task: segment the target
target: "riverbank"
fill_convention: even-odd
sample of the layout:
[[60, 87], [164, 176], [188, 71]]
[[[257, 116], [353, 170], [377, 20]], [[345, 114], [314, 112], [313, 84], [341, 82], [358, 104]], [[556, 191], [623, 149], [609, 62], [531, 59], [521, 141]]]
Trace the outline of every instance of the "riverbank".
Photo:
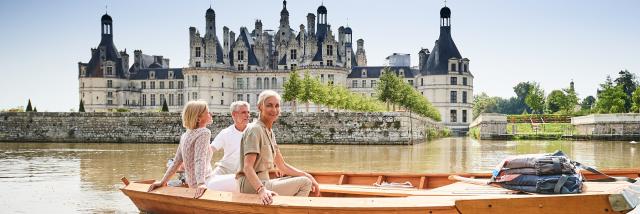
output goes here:
[[[185, 131], [182, 126], [179, 113], [150, 112], [145, 113], [133, 112], [67, 113], [37, 112], [2, 112], [0, 116], [0, 141], [7, 142], [61, 142], [84, 143], [178, 143], [180, 134]], [[350, 112], [332, 113], [294, 113], [284, 112], [274, 126], [278, 143], [285, 144], [340, 144], [379, 145], [383, 144], [404, 145], [420, 143], [430, 139], [446, 136], [447, 129], [433, 120], [404, 112], [355, 113]], [[209, 126], [213, 135], [232, 124], [231, 114], [215, 114], [213, 124]], [[251, 116], [256, 119], [256, 114]]]

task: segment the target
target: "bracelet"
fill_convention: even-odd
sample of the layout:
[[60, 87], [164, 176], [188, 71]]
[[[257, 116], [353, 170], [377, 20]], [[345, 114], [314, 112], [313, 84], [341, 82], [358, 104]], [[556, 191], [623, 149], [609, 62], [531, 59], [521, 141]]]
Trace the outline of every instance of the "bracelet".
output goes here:
[[256, 193], [260, 193], [260, 191], [264, 189], [264, 186], [262, 185], [260, 186], [256, 189]]

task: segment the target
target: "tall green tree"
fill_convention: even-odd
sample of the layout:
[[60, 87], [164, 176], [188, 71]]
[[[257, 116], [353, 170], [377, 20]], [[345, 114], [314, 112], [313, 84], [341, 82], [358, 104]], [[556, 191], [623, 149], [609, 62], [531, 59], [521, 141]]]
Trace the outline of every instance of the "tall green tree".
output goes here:
[[79, 112], [85, 112], [85, 110], [83, 100], [80, 100], [79, 108]]
[[529, 106], [533, 113], [543, 113], [545, 97], [544, 95], [544, 91], [537, 82], [533, 82], [533, 87], [529, 89], [529, 93], [525, 99], [525, 103]]
[[546, 102], [547, 106], [547, 110], [551, 113], [555, 113], [561, 111], [559, 110], [563, 110], [567, 104], [565, 103], [568, 103], [567, 98], [567, 97], [563, 91], [559, 90], [554, 90], [547, 96], [547, 100]]
[[638, 87], [633, 93], [631, 98], [632, 102], [632, 112], [636, 113], [640, 113], [640, 87]]
[[292, 102], [293, 113], [297, 111], [297, 104], [296, 102], [299, 96], [302, 92], [302, 83], [299, 75], [297, 71], [298, 70], [292, 70], [290, 73], [288, 78], [286, 82], [284, 83], [283, 88], [284, 89], [282, 97], [284, 101], [288, 102]]
[[598, 96], [594, 110], [599, 113], [621, 113], [625, 112], [625, 101], [628, 97], [625, 93], [622, 85], [614, 86], [611, 80], [610, 76], [607, 76], [605, 83], [601, 84], [601, 88], [598, 91]]
[[480, 114], [485, 113], [497, 113], [497, 103], [495, 98], [489, 96], [484, 92], [480, 94], [475, 96], [474, 95], [474, 99], [472, 113], [473, 119], [477, 118]]
[[169, 112], [169, 110], [166, 100], [167, 99], [163, 100], [162, 110], [160, 111], [165, 112]]
[[563, 89], [563, 93], [564, 91], [565, 93], [566, 102], [562, 103], [565, 104], [560, 108], [567, 114], [571, 114], [574, 112], [575, 108], [579, 103], [579, 99], [577, 94], [575, 90], [573, 81], [572, 81], [569, 88]]
[[395, 75], [393, 71], [387, 67], [383, 69], [383, 73], [380, 78], [379, 82], [376, 88], [377, 98], [381, 101], [386, 103], [388, 112], [390, 109], [390, 104], [397, 102], [400, 99], [398, 94], [401, 88], [400, 87], [402, 82], [399, 77]]
[[632, 73], [627, 70], [622, 70], [618, 73], [619, 77], [615, 79], [616, 86], [617, 86], [621, 87], [623, 91], [627, 96], [625, 99], [625, 106], [624, 104], [625, 111], [623, 112], [628, 112], [631, 110], [632, 104], [632, 99], [631, 101], [632, 94], [636, 89], [638, 86], [638, 82], [636, 76]]
[[517, 97], [516, 101], [513, 106], [514, 107], [513, 112], [520, 113], [527, 111], [525, 112], [530, 112], [532, 111], [530, 107], [525, 102], [526, 98], [529, 94], [531, 89], [533, 89], [535, 85], [535, 82], [520, 82], [513, 88], [515, 93]]
[[590, 96], [585, 97], [580, 104], [582, 110], [592, 110], [596, 101], [596, 98], [590, 95]]
[[309, 103], [316, 99], [316, 93], [318, 92], [318, 88], [320, 84], [317, 80], [310, 75], [309, 72], [305, 72], [305, 74], [301, 84], [302, 86], [301, 92], [298, 97], [298, 101], [305, 103], [306, 108], [306, 112], [309, 112]]
[[25, 112], [29, 112], [33, 111], [32, 105], [30, 99], [28, 100], [28, 104], [25, 110]]
[[37, 110], [37, 107], [34, 107], [33, 111], [35, 112], [39, 112]]

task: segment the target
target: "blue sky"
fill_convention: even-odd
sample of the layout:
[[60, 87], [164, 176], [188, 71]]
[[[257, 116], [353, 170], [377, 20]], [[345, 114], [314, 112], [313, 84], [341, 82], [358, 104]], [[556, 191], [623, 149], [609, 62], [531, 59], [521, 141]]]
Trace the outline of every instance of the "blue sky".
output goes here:
[[[172, 67], [185, 67], [188, 61], [188, 27], [193, 26], [203, 31], [205, 11], [212, 2], [216, 15], [217, 32], [220, 37], [224, 25], [237, 32], [242, 25], [252, 29], [255, 19], [261, 19], [265, 29], [277, 29], [282, 2], [278, 0], [227, 0], [167, 1], [135, 0], [93, 1], [84, 0], [38, 1], [28, 0], [20, 1], [0, 0], [0, 63], [3, 68], [0, 84], [0, 109], [26, 105], [26, 101], [30, 98], [39, 111], [67, 111], [78, 108], [78, 62], [89, 62], [91, 48], [96, 47], [100, 40], [100, 18], [105, 12], [105, 4], [114, 20], [114, 41], [118, 49], [131, 53], [138, 48], [146, 54], [170, 57]], [[615, 76], [620, 69], [627, 69], [636, 74], [640, 74], [640, 30], [638, 26], [640, 1], [628, 0], [613, 1], [573, 0], [561, 1], [451, 0], [446, 3], [452, 9], [452, 35], [462, 55], [470, 59], [470, 70], [475, 76], [474, 94], [485, 92], [493, 96], [510, 97], [515, 95], [511, 87], [522, 81], [538, 81], [548, 93], [552, 90], [566, 87], [573, 78], [580, 98], [593, 94], [608, 75]], [[339, 26], [348, 24], [354, 30], [354, 39], [364, 38], [369, 65], [383, 65], [385, 57], [395, 52], [412, 54], [412, 65], [417, 65], [417, 54], [421, 47], [432, 49], [439, 32], [439, 10], [443, 5], [443, 1], [399, 0], [390, 1], [352, 0], [323, 0], [328, 10], [328, 20], [335, 33]], [[300, 24], [306, 24], [306, 13], [315, 12], [322, 0], [289, 0], [288, 7], [292, 28], [297, 29]]]

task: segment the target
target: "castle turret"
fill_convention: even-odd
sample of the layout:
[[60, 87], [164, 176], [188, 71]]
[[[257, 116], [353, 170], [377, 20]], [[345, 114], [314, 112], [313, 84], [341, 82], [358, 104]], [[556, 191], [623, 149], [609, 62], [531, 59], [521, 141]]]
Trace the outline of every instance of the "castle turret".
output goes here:
[[311, 36], [315, 35], [315, 20], [316, 16], [312, 13], [308, 13], [307, 18], [308, 35]]

